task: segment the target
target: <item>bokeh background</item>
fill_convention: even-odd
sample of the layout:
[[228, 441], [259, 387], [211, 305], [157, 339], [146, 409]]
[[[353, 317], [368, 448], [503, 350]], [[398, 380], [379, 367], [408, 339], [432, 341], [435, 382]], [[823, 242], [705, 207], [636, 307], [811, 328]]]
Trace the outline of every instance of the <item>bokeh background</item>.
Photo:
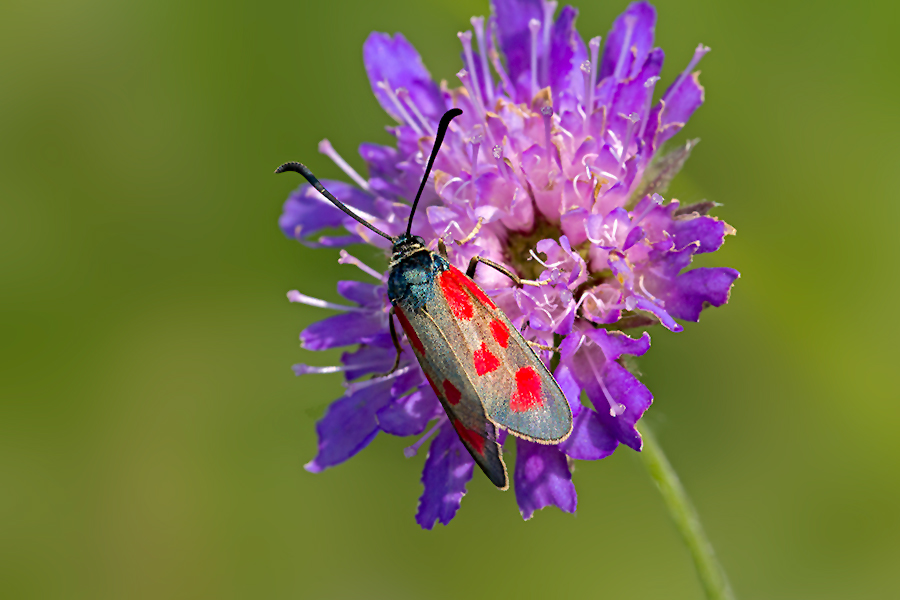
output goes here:
[[[362, 141], [390, 142], [361, 62], [361, 45], [371, 30], [402, 32], [417, 46], [434, 77], [452, 79], [460, 67], [457, 31], [469, 28], [468, 16], [488, 13], [487, 0], [278, 2], [5, 0], [0, 8], [0, 587], [7, 598], [415, 598], [572, 597], [689, 599], [701, 596], [692, 564], [638, 458], [624, 448], [607, 460], [577, 465], [579, 508], [574, 517], [550, 508], [522, 523], [512, 493], [498, 493], [477, 473], [452, 525], [425, 533], [414, 522], [423, 457], [403, 459], [405, 440], [382, 436], [349, 463], [314, 476], [301, 468], [315, 453], [314, 422], [341, 389], [338, 376], [294, 378], [291, 363], [332, 364], [336, 354], [311, 356], [298, 346], [298, 331], [326, 313], [286, 302], [289, 288], [335, 300], [335, 282], [358, 272], [336, 264], [336, 252], [310, 250], [284, 237], [275, 225], [282, 202], [298, 179], [271, 175], [282, 161], [303, 159], [323, 178], [342, 175], [315, 147], [324, 136], [360, 170], [356, 147]], [[681, 135], [703, 138], [670, 194], [685, 201], [713, 199], [738, 233], [708, 262], [741, 270], [729, 306], [709, 311], [679, 335], [659, 330], [641, 367], [656, 400], [647, 417], [683, 478], [740, 599], [900, 598], [900, 395], [897, 390], [898, 203], [898, 7], [891, 2], [659, 2], [658, 42], [667, 53], [663, 85], [675, 78], [699, 41], [714, 49], [701, 63], [707, 101]], [[627, 2], [581, 2], [578, 26], [584, 38], [605, 33]]]

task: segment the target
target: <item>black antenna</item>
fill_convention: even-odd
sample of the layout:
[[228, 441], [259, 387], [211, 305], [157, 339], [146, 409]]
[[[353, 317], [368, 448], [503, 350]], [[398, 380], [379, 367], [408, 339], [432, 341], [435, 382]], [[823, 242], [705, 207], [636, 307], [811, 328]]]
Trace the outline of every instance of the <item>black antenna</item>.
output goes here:
[[[381, 231], [357, 215], [324, 188], [320, 182], [306, 166], [298, 162], [288, 162], [278, 167], [275, 171], [276, 174], [291, 171], [299, 173], [318, 191], [335, 206], [354, 219], [377, 234], [393, 242], [397, 239]], [[446, 125], [442, 119], [441, 124], [444, 130], [439, 130], [440, 137], [443, 137], [442, 133], [446, 129]], [[434, 156], [431, 157], [433, 163]], [[431, 166], [429, 163], [429, 170]]]
[[444, 138], [447, 130], [452, 119], [462, 114], [463, 111], [458, 108], [453, 108], [444, 113], [439, 123], [434, 145], [421, 183], [411, 209], [406, 235], [411, 235], [411, 227], [416, 208], [429, 176], [435, 160]]

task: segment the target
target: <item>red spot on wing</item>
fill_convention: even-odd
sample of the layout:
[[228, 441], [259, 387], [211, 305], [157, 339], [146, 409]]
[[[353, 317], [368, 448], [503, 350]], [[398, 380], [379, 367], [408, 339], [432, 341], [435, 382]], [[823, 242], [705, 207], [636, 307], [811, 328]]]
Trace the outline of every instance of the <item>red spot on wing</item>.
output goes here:
[[461, 398], [461, 392], [455, 387], [453, 383], [445, 379], [443, 382], [443, 387], [447, 401], [451, 404], [454, 405], [458, 404]]
[[473, 353], [474, 364], [477, 374], [480, 376], [484, 375], [497, 369], [500, 365], [499, 359], [489, 350], [483, 341], [480, 348]]
[[459, 282], [463, 286], [476, 298], [491, 308], [496, 308], [496, 306], [491, 300], [480, 288], [475, 282], [453, 266], [451, 266], [450, 271]]
[[395, 307], [395, 312], [408, 339], [413, 347], [423, 356], [425, 356], [425, 349], [423, 344], [414, 330], [409, 321], [403, 312], [399, 307]]
[[513, 393], [509, 408], [514, 412], [524, 412], [543, 405], [543, 400], [541, 394], [541, 378], [532, 366], [519, 368], [515, 375], [516, 385], [516, 389]]
[[509, 335], [509, 331], [505, 323], [499, 319], [495, 319], [491, 321], [490, 326], [491, 332], [495, 340], [502, 348], [506, 348], [508, 345]]
[[443, 272], [439, 277], [439, 284], [446, 300], [452, 312], [458, 319], [467, 320], [471, 319], [474, 313], [471, 299], [456, 275], [460, 272], [451, 267], [451, 269]]
[[459, 420], [453, 419], [453, 425], [461, 439], [469, 443], [476, 452], [481, 455], [484, 455], [485, 438], [477, 432], [466, 428]]

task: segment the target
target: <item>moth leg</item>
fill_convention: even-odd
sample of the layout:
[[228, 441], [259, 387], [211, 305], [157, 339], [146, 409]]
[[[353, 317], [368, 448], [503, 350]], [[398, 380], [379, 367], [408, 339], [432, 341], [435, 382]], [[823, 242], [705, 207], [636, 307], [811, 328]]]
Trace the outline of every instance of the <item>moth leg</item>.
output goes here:
[[541, 282], [522, 279], [506, 267], [489, 259], [479, 256], [474, 256], [470, 261], [466, 274], [470, 279], [474, 278], [477, 265], [480, 262], [485, 264], [493, 268], [513, 280], [517, 285], [524, 286], [532, 286], [537, 287], [545, 285]]
[[532, 347], [535, 348], [556, 353], [560, 353], [560, 349], [558, 347], [541, 344], [540, 343], [526, 340], [526, 343]]
[[446, 246], [444, 242], [443, 238], [438, 238], [438, 252], [445, 260], [449, 260]]
[[479, 217], [477, 222], [473, 230], [463, 239], [455, 242], [458, 245], [463, 245], [467, 243], [473, 239], [477, 235], [481, 228], [483, 224], [483, 217]]
[[376, 377], [384, 377], [392, 374], [398, 369], [400, 361], [402, 349], [398, 338], [394, 322], [394, 310], [392, 308], [388, 315], [389, 323], [389, 328], [393, 344], [396, 351], [396, 355], [394, 363], [391, 369], [387, 373], [376, 374]]
[[526, 329], [530, 324], [530, 320], [526, 319], [520, 328], [520, 334], [524, 335]]

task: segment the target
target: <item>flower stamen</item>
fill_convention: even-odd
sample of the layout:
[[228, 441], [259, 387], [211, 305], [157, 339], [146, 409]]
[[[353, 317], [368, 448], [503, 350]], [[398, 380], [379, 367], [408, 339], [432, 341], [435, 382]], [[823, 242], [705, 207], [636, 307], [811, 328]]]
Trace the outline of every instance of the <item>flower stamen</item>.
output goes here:
[[323, 308], [348, 312], [371, 312], [371, 310], [366, 308], [349, 306], [334, 303], [311, 297], [301, 293], [296, 290], [292, 290], [287, 293], [288, 302], [299, 303], [319, 308]]
[[631, 52], [631, 43], [634, 27], [636, 23], [636, 18], [632, 15], [625, 16], [626, 34], [614, 72], [614, 77], [617, 79], [622, 79], [622, 70], [624, 69], [626, 57]]
[[469, 20], [475, 31], [482, 67], [482, 75], [485, 79], [484, 84], [484, 88], [487, 95], [487, 104], [486, 108], [491, 109], [494, 104], [494, 99], [493, 82], [488, 63], [487, 50], [484, 32], [484, 17], [473, 17]]
[[346, 250], [341, 249], [338, 261], [339, 264], [350, 264], [358, 267], [359, 269], [380, 281], [383, 281], [383, 274], [363, 263], [358, 259], [351, 255]]
[[476, 102], [481, 114], [485, 113], [485, 106], [481, 92], [480, 83], [474, 61], [471, 42], [472, 38], [471, 30], [463, 32], [458, 32], [457, 36], [463, 47], [467, 70], [470, 75], [472, 91], [469, 92], [474, 92], [473, 101]]
[[489, 31], [487, 38], [491, 43], [491, 47], [489, 51], [489, 57], [493, 66], [495, 71], [501, 80], [503, 86], [509, 96], [513, 96], [515, 89], [500, 60], [500, 56], [496, 49], [494, 41], [496, 22], [495, 18], [491, 17], [489, 21]]
[[403, 450], [403, 453], [406, 458], [411, 458], [415, 456], [422, 445], [435, 434], [440, 427], [448, 420], [442, 417], [437, 420], [437, 421], [417, 442]]
[[543, 27], [542, 35], [543, 39], [543, 53], [541, 63], [541, 76], [540, 81], [542, 85], [549, 86], [550, 82], [549, 78], [550, 54], [551, 50], [550, 45], [551, 30], [553, 21], [553, 17], [558, 3], [554, 0], [542, 0], [544, 12]]
[[406, 366], [386, 375], [373, 377], [367, 380], [355, 382], [346, 382], [345, 386], [349, 393], [354, 394], [361, 390], [376, 384], [395, 379], [407, 373], [413, 369], [413, 365], [408, 365]]
[[550, 168], [550, 163], [552, 163], [552, 150], [553, 146], [551, 140], [551, 133], [553, 109], [549, 106], [545, 106], [541, 108], [541, 113], [544, 126], [546, 157], [548, 161], [548, 171]]
[[407, 89], [403, 88], [398, 88], [397, 93], [398, 97], [408, 106], [421, 125], [426, 129], [430, 129], [433, 127], [431, 123], [421, 112], [418, 107], [413, 101]]
[[391, 101], [394, 105], [401, 117], [400, 124], [406, 124], [413, 128], [419, 136], [425, 136], [424, 132], [416, 121], [413, 120], [397, 96], [395, 92], [390, 86], [387, 80], [378, 82], [377, 86], [381, 89], [385, 91]]
[[590, 64], [590, 86], [587, 92], [587, 103], [585, 107], [589, 116], [593, 111], [595, 89], [597, 84], [598, 70], [598, 64], [599, 50], [602, 38], [601, 36], [595, 36], [589, 42], [589, 46], [591, 55]]
[[610, 416], [616, 417], [622, 414], [627, 409], [624, 405], [614, 401], [603, 381], [602, 375], [595, 364], [589, 353], [585, 352], [585, 357], [593, 373], [596, 380], [600, 386], [608, 403]]
[[537, 95], [539, 89], [537, 76], [538, 60], [538, 35], [541, 28], [541, 23], [536, 19], [531, 19], [528, 24], [528, 27], [531, 33], [531, 96], [532, 98]]
[[320, 153], [328, 157], [349, 177], [363, 189], [368, 192], [370, 189], [368, 182], [359, 175], [337, 152], [327, 138], [319, 142], [318, 149]]
[[671, 87], [672, 90], [677, 90], [678, 86], [680, 86], [683, 80], [690, 75], [692, 71], [703, 57], [712, 49], [701, 43], [696, 48], [691, 60], [685, 69], [681, 73], [676, 81]]

